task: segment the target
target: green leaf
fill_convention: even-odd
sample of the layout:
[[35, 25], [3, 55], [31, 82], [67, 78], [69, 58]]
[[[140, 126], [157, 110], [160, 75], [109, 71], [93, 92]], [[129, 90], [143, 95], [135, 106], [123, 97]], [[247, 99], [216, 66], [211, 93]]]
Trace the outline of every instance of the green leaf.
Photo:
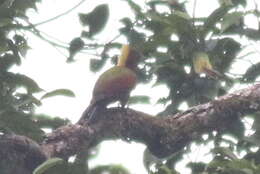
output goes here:
[[33, 172], [33, 174], [42, 174], [48, 170], [49, 169], [55, 166], [62, 164], [64, 162], [63, 159], [59, 158], [51, 158], [49, 159], [36, 168]]
[[191, 24], [191, 18], [187, 15], [189, 14], [180, 11], [176, 11], [168, 16], [160, 15], [157, 13], [152, 11], [148, 11], [150, 12], [146, 13], [146, 16], [152, 20], [160, 23], [164, 25], [165, 25], [164, 30], [164, 32], [174, 33], [181, 34], [187, 34], [188, 36], [193, 35], [193, 36], [195, 35], [195, 31]]
[[64, 96], [71, 97], [75, 97], [75, 96], [74, 92], [68, 89], [58, 89], [54, 90], [45, 94], [40, 98], [43, 99], [56, 96]]
[[146, 4], [152, 7], [158, 5], [167, 5], [171, 2], [169, 1], [155, 0], [151, 0], [148, 2], [146, 2]]
[[148, 148], [146, 148], [143, 154], [143, 162], [144, 166], [148, 172], [151, 172], [150, 167], [155, 164], [160, 163], [162, 163], [163, 160], [158, 158], [151, 153]]
[[254, 144], [258, 146], [260, 146], [260, 133], [258, 132], [259, 133], [254, 133], [254, 134], [248, 137], [245, 137], [243, 138], [244, 140]]
[[260, 62], [258, 63], [257, 63], [248, 68], [246, 72], [243, 77], [243, 81], [248, 82], [254, 82], [259, 75], [260, 77]]
[[247, 1], [245, 0], [232, 0], [233, 5], [235, 6], [242, 5], [244, 7], [246, 7], [247, 3]]
[[234, 25], [239, 24], [242, 17], [243, 17], [244, 13], [240, 12], [232, 12], [234, 13], [230, 13], [226, 14], [223, 18], [223, 21], [221, 21], [221, 32], [223, 32], [227, 30], [230, 26]]
[[30, 48], [27, 42], [27, 41], [23, 36], [16, 34], [13, 38], [15, 42], [15, 44], [21, 55], [24, 57], [26, 56], [27, 52]]
[[37, 125], [42, 128], [49, 128], [53, 129], [53, 130], [58, 128], [59, 127], [63, 126], [71, 122], [67, 119], [64, 119], [59, 117], [55, 117], [44, 114], [36, 114], [38, 115], [34, 115], [34, 119], [37, 120]]
[[219, 4], [222, 6], [228, 6], [233, 5], [232, 0], [218, 0]]
[[130, 174], [130, 173], [126, 168], [121, 165], [98, 165], [98, 166], [90, 170], [89, 173], [94, 174], [108, 173], [109, 174]]
[[215, 25], [220, 22], [220, 21], [229, 10], [230, 8], [230, 6], [222, 6], [212, 12], [207, 19], [204, 24], [202, 33], [204, 37], [205, 37], [210, 30], [215, 28]]
[[0, 23], [0, 27], [2, 27], [12, 24], [12, 19], [8, 18], [1, 18]]
[[218, 70], [219, 72], [223, 73], [227, 72], [234, 61], [237, 57], [238, 52], [241, 51], [241, 44], [237, 41], [231, 38], [227, 37], [225, 38], [223, 38], [218, 41], [216, 46], [215, 46], [214, 50], [212, 50], [210, 57], [213, 59], [211, 59], [213, 66], [214, 64], [214, 69]]
[[128, 104], [150, 104], [150, 97], [142, 95], [137, 95], [135, 96], [131, 96], [128, 102]]
[[90, 69], [92, 72], [96, 72], [100, 70], [103, 66], [105, 62], [103, 61], [105, 60], [95, 59], [91, 59], [90, 62]]
[[207, 167], [205, 163], [201, 162], [189, 162], [187, 165], [187, 167], [191, 168], [192, 172], [197, 173], [203, 173], [203, 170], [204, 172], [206, 167]]
[[34, 80], [25, 75], [19, 74], [17, 72], [17, 74], [9, 72], [5, 74], [1, 77], [0, 75], [0, 80], [6, 81], [8, 83], [13, 85], [17, 87], [25, 87], [29, 93], [33, 93], [42, 91], [42, 90]]
[[[2, 39], [1, 38], [0, 47], [0, 54], [4, 53], [4, 52], [8, 51], [9, 47], [8, 46], [8, 42], [6, 40]], [[0, 20], [1, 20], [1, 19], [0, 18]], [[1, 22], [0, 24], [1, 25]], [[0, 26], [0, 27], [1, 27], [2, 26]]]
[[23, 106], [27, 108], [29, 106], [27, 105], [33, 104], [37, 104], [35, 105], [40, 106], [42, 104], [41, 101], [40, 101], [31, 94], [28, 94], [18, 93], [14, 95], [18, 98], [19, 98], [18, 101], [19, 99], [19, 104], [17, 104], [17, 106], [22, 107], [23, 107]]
[[34, 0], [20, 0], [18, 1], [14, 1], [13, 6], [12, 4], [12, 8], [14, 8], [17, 12], [19, 15], [24, 16], [25, 16], [26, 9], [27, 10], [31, 8], [35, 10], [37, 10], [36, 3]]
[[32, 115], [28, 114], [23, 114], [25, 113], [15, 111], [8, 108], [3, 109], [5, 110], [1, 110], [0, 117], [1, 126], [9, 128], [10, 130], [16, 134], [23, 135], [28, 137], [38, 142], [42, 141], [43, 139], [44, 133], [32, 117]]
[[213, 149], [212, 152], [216, 154], [220, 154], [225, 157], [227, 157], [233, 160], [235, 160], [239, 158], [228, 148], [221, 147], [217, 147]]
[[225, 134], [226, 133], [230, 136], [234, 137], [234, 138], [238, 139], [238, 140], [243, 138], [245, 133], [245, 126], [241, 119], [239, 117], [235, 116], [234, 117], [234, 118], [232, 122], [229, 126], [229, 128], [230, 129], [226, 130]]
[[250, 169], [254, 169], [253, 170], [255, 169], [255, 165], [253, 161], [249, 161], [244, 159], [236, 159], [238, 160], [233, 160], [230, 162], [229, 162], [227, 166], [231, 168], [232, 169], [239, 170], [245, 172], [247, 174], [251, 174], [255, 173]]
[[69, 56], [67, 60], [67, 62], [69, 62], [73, 61], [73, 59], [76, 54], [77, 53], [82, 49], [84, 48], [84, 44], [85, 44], [83, 40], [79, 37], [77, 37], [71, 40], [73, 41], [70, 42], [69, 49]]
[[12, 66], [16, 64], [17, 65], [18, 65], [22, 62], [20, 62], [20, 57], [15, 56], [11, 54], [7, 53], [8, 54], [4, 54], [1, 58], [0, 56], [0, 69], [3, 70], [7, 70], [11, 68]]
[[258, 113], [257, 112], [254, 116], [254, 122], [252, 126], [252, 129], [255, 131], [254, 134], [248, 137], [244, 137], [245, 140], [250, 142], [258, 146], [260, 146], [260, 114]]
[[95, 35], [102, 31], [104, 28], [109, 18], [109, 8], [107, 4], [102, 4], [98, 6], [95, 9], [89, 13], [85, 14], [80, 13], [79, 16], [80, 21], [83, 26], [87, 26], [89, 27], [89, 31], [88, 36], [90, 38]]
[[127, 1], [128, 4], [135, 14], [136, 16], [141, 17], [139, 16], [144, 17], [144, 15], [143, 15], [141, 7], [136, 3], [131, 0], [124, 0]]
[[[157, 104], [161, 104], [166, 105], [166, 104], [169, 100], [169, 98], [163, 97], [161, 98], [159, 98], [156, 103]], [[155, 83], [154, 87], [156, 85]]]

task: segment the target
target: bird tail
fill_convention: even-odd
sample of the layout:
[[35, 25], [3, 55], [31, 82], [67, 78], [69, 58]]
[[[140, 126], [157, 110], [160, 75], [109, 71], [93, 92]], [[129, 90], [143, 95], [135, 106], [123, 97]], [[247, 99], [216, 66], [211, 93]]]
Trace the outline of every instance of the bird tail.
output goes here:
[[78, 124], [81, 124], [86, 121], [89, 123], [89, 122], [93, 121], [94, 116], [93, 118], [95, 111], [96, 113], [97, 107], [96, 103], [90, 103], [90, 105], [86, 108], [78, 122]]

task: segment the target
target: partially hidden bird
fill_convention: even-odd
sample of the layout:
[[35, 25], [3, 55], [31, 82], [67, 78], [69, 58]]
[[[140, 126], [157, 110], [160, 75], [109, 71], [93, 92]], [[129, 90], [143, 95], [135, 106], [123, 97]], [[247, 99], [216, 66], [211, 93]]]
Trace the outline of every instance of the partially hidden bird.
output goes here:
[[129, 98], [131, 92], [135, 87], [137, 83], [137, 77], [136, 72], [138, 63], [141, 56], [139, 52], [128, 45], [123, 45], [122, 48], [120, 57], [118, 59], [117, 65], [109, 69], [100, 75], [96, 82], [93, 90], [91, 102], [87, 108], [83, 113], [78, 123], [81, 124], [85, 119], [88, 123], [93, 121], [95, 116], [95, 112], [100, 109], [104, 109], [110, 104], [116, 102], [120, 102], [122, 108], [124, 108]]

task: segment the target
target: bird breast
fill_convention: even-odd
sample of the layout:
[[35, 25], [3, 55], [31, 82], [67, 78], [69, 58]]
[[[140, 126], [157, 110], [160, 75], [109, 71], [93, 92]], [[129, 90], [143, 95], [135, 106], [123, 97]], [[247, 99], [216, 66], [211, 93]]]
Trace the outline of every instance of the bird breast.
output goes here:
[[93, 92], [93, 99], [94, 97], [97, 102], [97, 100], [101, 100], [106, 98], [116, 96], [120, 94], [125, 92], [129, 92], [136, 86], [137, 80], [136, 74], [131, 70], [125, 67], [120, 66], [116, 66], [104, 72], [98, 79], [95, 85]]

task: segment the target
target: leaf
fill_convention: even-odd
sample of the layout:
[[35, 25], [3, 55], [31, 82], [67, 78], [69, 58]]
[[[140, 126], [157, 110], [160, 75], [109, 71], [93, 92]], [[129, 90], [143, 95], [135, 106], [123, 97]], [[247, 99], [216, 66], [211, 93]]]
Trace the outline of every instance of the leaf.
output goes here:
[[148, 11], [150, 12], [146, 13], [146, 16], [152, 20], [160, 23], [165, 25], [164, 28], [165, 31], [163, 32], [167, 32], [166, 31], [172, 34], [174, 33], [181, 34], [186, 34], [189, 36], [194, 37], [195, 35], [195, 31], [191, 24], [191, 18], [187, 15], [189, 14], [180, 11], [176, 11], [168, 16], [160, 15], [157, 13], [152, 11]]
[[[27, 76], [20, 74], [17, 73], [17, 74], [9, 72], [5, 74], [4, 73], [3, 77], [0, 76], [0, 79], [7, 82], [8, 83], [13, 85], [17, 87], [25, 87], [29, 93], [33, 93], [42, 91], [42, 90], [35, 81]], [[4, 79], [1, 79], [2, 77]]]
[[30, 47], [28, 45], [27, 41], [23, 36], [16, 34], [16, 36], [15, 34], [13, 38], [15, 42], [15, 44], [16, 46], [22, 56], [25, 57], [27, 53], [28, 49], [30, 49]]
[[256, 130], [256, 131], [260, 133], [260, 113], [258, 112], [253, 115], [254, 116], [254, 120], [252, 128]]
[[[163, 98], [159, 98], [156, 103], [157, 104], [161, 104], [166, 105], [166, 104], [169, 100], [169, 98], [161, 97]], [[154, 87], [156, 85], [155, 83]]]
[[250, 142], [258, 146], [260, 146], [260, 119], [259, 115], [260, 117], [259, 113], [256, 113], [254, 116], [254, 121], [252, 127], [253, 130], [255, 131], [254, 134], [248, 137], [244, 137], [245, 140]]
[[7, 18], [11, 19], [12, 21], [15, 13], [13, 12], [15, 11], [13, 11], [8, 8], [6, 8], [0, 7], [0, 18], [1, 20]]
[[242, 17], [243, 17], [244, 13], [240, 12], [232, 12], [234, 13], [230, 13], [226, 14], [223, 18], [223, 21], [221, 21], [221, 31], [222, 33], [227, 30], [230, 26], [234, 25], [239, 24]]
[[233, 5], [232, 0], [218, 0], [219, 4], [222, 6], [228, 6]]
[[68, 56], [67, 62], [69, 62], [73, 61], [73, 59], [76, 53], [80, 51], [84, 46], [84, 41], [79, 37], [77, 37], [71, 40], [73, 41], [70, 42], [69, 49], [69, 58]]
[[90, 62], [90, 69], [92, 72], [96, 72], [100, 70], [103, 66], [105, 62], [103, 61], [105, 60], [95, 59], [91, 59]]
[[150, 104], [150, 97], [142, 95], [137, 95], [135, 96], [131, 96], [128, 102], [128, 104]]
[[31, 116], [30, 114], [25, 114], [22, 112], [18, 112], [13, 110], [15, 109], [6, 108], [3, 110], [1, 110], [0, 118], [1, 126], [7, 127], [8, 128], [16, 134], [18, 134], [26, 136], [38, 142], [42, 141], [43, 139], [44, 133], [35, 121]]
[[59, 117], [56, 117], [44, 114], [36, 114], [38, 115], [34, 115], [34, 119], [37, 120], [37, 125], [42, 128], [51, 128], [53, 130], [70, 123], [71, 122], [67, 119], [63, 119]]
[[94, 8], [94, 10], [89, 13], [85, 14], [81, 13], [79, 14], [79, 18], [82, 25], [85, 26], [87, 25], [89, 27], [89, 31], [88, 36], [90, 38], [97, 34], [103, 30], [108, 20], [109, 16], [109, 8], [107, 4], [102, 4]]
[[134, 25], [130, 18], [127, 17], [123, 18], [119, 21], [122, 22], [125, 27], [126, 28], [130, 30], [133, 26]]
[[103, 174], [107, 173], [108, 174], [130, 174], [130, 173], [124, 166], [120, 165], [99, 165], [91, 169], [88, 173], [95, 174]]
[[239, 158], [228, 148], [221, 147], [217, 147], [213, 149], [212, 152], [216, 154], [220, 154], [225, 157], [227, 157], [233, 160], [235, 160]]
[[142, 10], [140, 6], [136, 3], [131, 0], [124, 0], [127, 1], [127, 2], [130, 7], [134, 12], [136, 16], [141, 17], [145, 17], [143, 13], [142, 14]]
[[11, 54], [7, 53], [8, 54], [4, 54], [4, 56], [0, 57], [0, 68], [1, 70], [5, 70], [5, 71], [12, 67], [12, 66], [16, 64], [17, 65], [21, 64], [20, 63], [20, 57], [17, 57]]
[[8, 18], [1, 18], [0, 23], [0, 27], [2, 27], [12, 24], [12, 19]]
[[157, 5], [168, 5], [170, 1], [154, 0], [150, 0], [149, 2], [146, 2], [146, 4], [152, 7], [156, 6]]
[[190, 162], [187, 164], [187, 168], [188, 167], [193, 171], [191, 172], [198, 173], [203, 173], [203, 170], [204, 172], [207, 166], [205, 163], [201, 162]]
[[247, 1], [245, 0], [232, 0], [233, 5], [235, 6], [242, 5], [244, 7], [246, 7], [247, 3]]
[[225, 14], [229, 11], [230, 7], [231, 6], [222, 6], [212, 12], [207, 19], [204, 24], [202, 33], [204, 37], [206, 36], [208, 32], [212, 29], [214, 29], [215, 25], [219, 22], [220, 22], [220, 19], [224, 17]]
[[1, 3], [0, 4], [0, 8], [9, 8], [14, 4], [12, 3], [16, 0], [6, 0]]
[[244, 140], [254, 144], [255, 145], [260, 146], [260, 133], [258, 132], [259, 133], [254, 133], [254, 134], [248, 137], [245, 137], [243, 138]]
[[71, 97], [75, 97], [75, 96], [74, 92], [68, 89], [58, 89], [54, 90], [45, 94], [40, 98], [43, 99], [56, 96], [64, 96]]
[[28, 50], [32, 48], [28, 45], [26, 44], [28, 43], [25, 43], [20, 45], [19, 44], [18, 49], [19, 51], [22, 56], [25, 57], [27, 53]]
[[235, 159], [237, 160], [233, 160], [228, 163], [227, 166], [232, 169], [239, 171], [243, 171], [243, 173], [248, 174], [252, 174], [254, 173], [251, 169], [255, 170], [255, 165], [253, 161], [249, 161], [244, 159]]
[[162, 163], [163, 160], [158, 158], [151, 153], [148, 148], [146, 148], [143, 153], [143, 164], [146, 169], [149, 173], [151, 172], [150, 167], [155, 164], [158, 163]]
[[245, 133], [245, 126], [241, 119], [239, 117], [235, 116], [234, 117], [234, 118], [232, 122], [229, 126], [229, 128], [230, 129], [226, 130], [225, 134], [226, 133], [230, 136], [234, 137], [234, 138], [238, 139], [238, 140], [243, 138]]
[[212, 59], [210, 60], [214, 62], [211, 63], [213, 64], [215, 69], [216, 69], [222, 73], [228, 71], [234, 60], [237, 56], [236, 56], [241, 49], [241, 44], [235, 40], [231, 38], [225, 37], [227, 38], [223, 38], [218, 41], [217, 44], [212, 52], [210, 56]]
[[[0, 54], [5, 53], [7, 50], [8, 52], [9, 47], [8, 49], [8, 42], [6, 40], [2, 39], [1, 38], [0, 47]], [[1, 19], [0, 18], [0, 20], [1, 20]], [[0, 24], [1, 25], [1, 22]], [[2, 26], [0, 26], [0, 27], [1, 27]]]
[[33, 104], [37, 104], [35, 105], [40, 106], [42, 104], [41, 101], [40, 101], [32, 95], [30, 94], [26, 94], [18, 93], [14, 95], [18, 98], [16, 99], [20, 102], [18, 104], [14, 104], [20, 107], [28, 107], [27, 105]]
[[59, 158], [51, 158], [49, 159], [37, 167], [33, 172], [33, 174], [42, 174], [48, 170], [49, 169], [55, 166], [62, 164], [64, 162], [63, 159]]
[[246, 72], [243, 77], [243, 81], [248, 82], [254, 82], [256, 79], [260, 74], [260, 62], [258, 63], [257, 63], [248, 68]]
[[31, 8], [35, 10], [37, 10], [36, 3], [34, 0], [21, 0], [17, 1], [15, 0], [12, 6], [12, 8], [13, 8], [18, 12], [16, 13], [20, 15], [18, 16], [25, 16], [26, 9], [27, 11], [30, 7]]

